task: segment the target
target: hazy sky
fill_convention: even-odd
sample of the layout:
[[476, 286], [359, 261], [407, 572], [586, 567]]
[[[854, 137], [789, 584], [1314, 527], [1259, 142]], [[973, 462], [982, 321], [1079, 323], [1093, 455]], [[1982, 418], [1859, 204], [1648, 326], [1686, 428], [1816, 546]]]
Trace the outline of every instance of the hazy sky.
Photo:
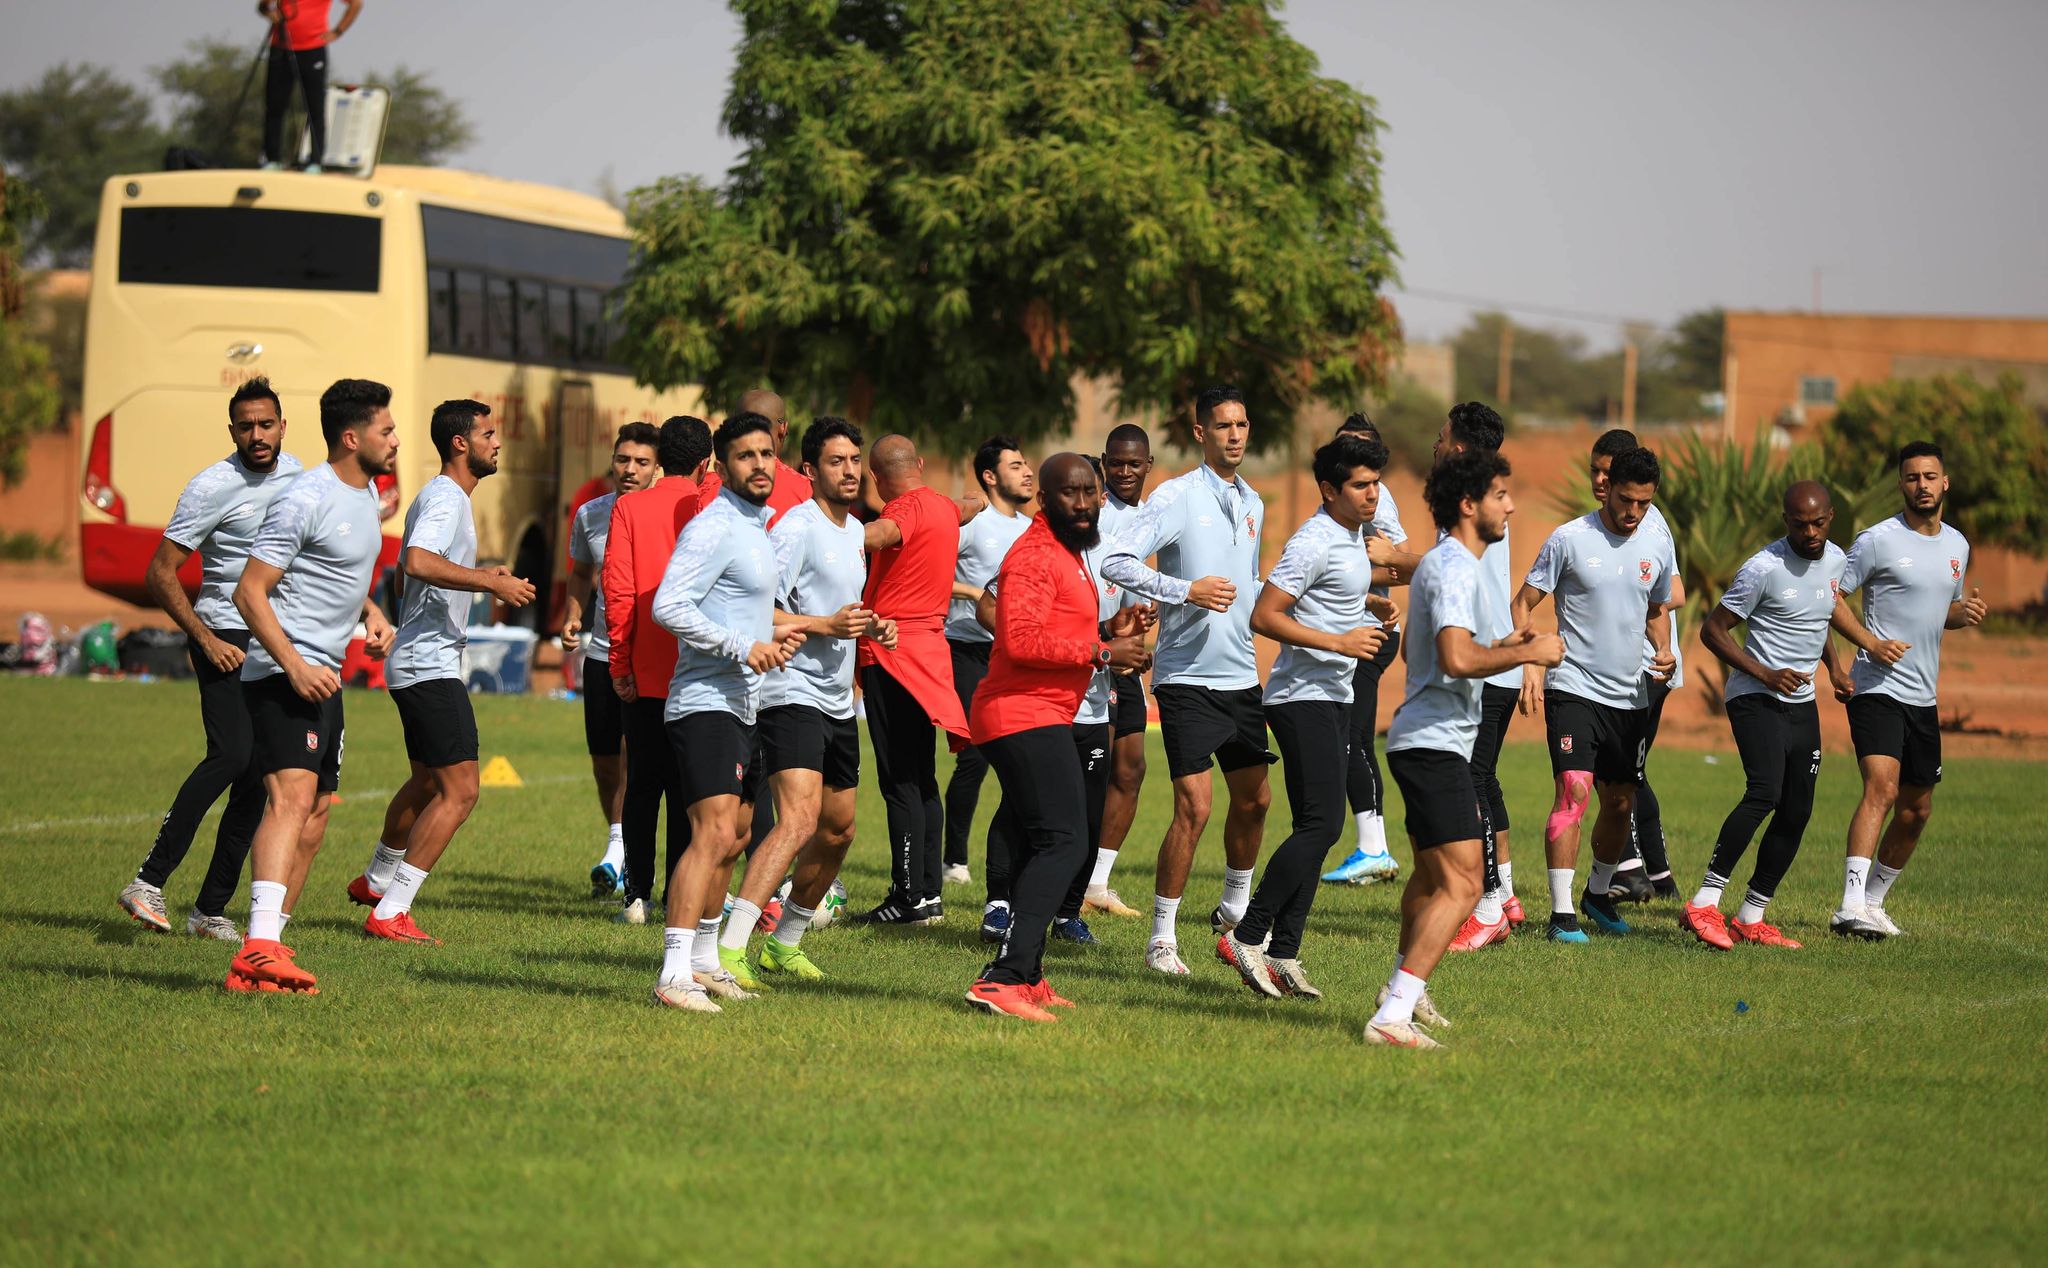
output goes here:
[[[1861, 311], [2048, 315], [2048, 170], [2040, 132], [2048, 116], [2048, 4], [2038, 0], [1738, 0], [1732, 3], [1445, 0], [1299, 0], [1282, 11], [1292, 34], [1319, 53], [1325, 72], [1376, 96], [1386, 123], [1384, 189], [1408, 292], [1399, 301], [1413, 335], [1442, 335], [1463, 321], [1467, 296], [1518, 306], [1667, 321], [1692, 307], [1806, 307], [1818, 266], [1824, 308]], [[716, 127], [738, 25], [722, 4], [701, 0], [499, 1], [369, 0], [355, 29], [335, 47], [329, 79], [404, 62], [424, 68], [471, 108], [481, 139], [460, 161], [493, 174], [595, 189], [607, 169], [622, 187], [672, 172], [723, 173], [737, 149]], [[194, 35], [216, 33], [258, 44], [253, 0], [12, 5], [0, 51], [0, 87], [18, 87], [58, 60], [97, 60], [138, 78]], [[1525, 311], [1528, 321], [1573, 326], [1606, 343], [1614, 328]]]

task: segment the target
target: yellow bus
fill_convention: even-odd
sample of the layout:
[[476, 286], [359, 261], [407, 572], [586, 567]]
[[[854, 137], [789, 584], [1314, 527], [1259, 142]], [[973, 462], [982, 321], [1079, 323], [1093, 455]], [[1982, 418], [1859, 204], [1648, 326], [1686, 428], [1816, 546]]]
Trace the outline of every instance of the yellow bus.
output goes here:
[[[278, 391], [288, 423], [287, 448], [310, 467], [325, 458], [316, 402], [329, 382], [347, 376], [388, 383], [401, 429], [400, 469], [383, 487], [386, 563], [395, 558], [404, 504], [439, 467], [426, 425], [434, 404], [451, 397], [484, 400], [501, 421], [505, 445], [500, 475], [479, 484], [474, 503], [480, 558], [508, 564], [558, 601], [564, 576], [568, 503], [582, 485], [608, 468], [611, 439], [621, 424], [697, 410], [695, 391], [657, 393], [637, 386], [614, 356], [613, 292], [626, 275], [630, 240], [622, 213], [597, 197], [445, 169], [385, 166], [370, 179], [247, 170], [178, 171], [114, 177], [103, 188], [88, 309], [80, 509], [82, 578], [103, 592], [145, 604], [144, 572], [185, 481], [228, 452], [225, 400], [239, 382], [263, 374]], [[548, 628], [557, 604], [527, 608], [535, 624]], [[198, 584], [197, 556], [183, 580]]]

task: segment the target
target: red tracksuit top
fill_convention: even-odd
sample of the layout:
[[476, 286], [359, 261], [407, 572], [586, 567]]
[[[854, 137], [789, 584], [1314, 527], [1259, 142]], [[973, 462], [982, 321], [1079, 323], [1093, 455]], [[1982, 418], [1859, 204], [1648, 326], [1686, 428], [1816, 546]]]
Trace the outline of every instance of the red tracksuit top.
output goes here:
[[651, 487], [619, 497], [614, 504], [601, 577], [611, 650], [609, 664], [613, 678], [634, 676], [636, 693], [643, 698], [666, 697], [680, 651], [675, 636], [654, 622], [651, 609], [682, 528], [700, 507], [700, 492], [694, 481], [682, 476], [665, 476]]
[[988, 673], [974, 693], [970, 722], [971, 740], [977, 745], [1034, 728], [1071, 725], [1089, 685], [1103, 644], [1098, 635], [1098, 600], [1096, 583], [1080, 556], [1055, 538], [1041, 511], [1007, 553], [997, 579], [997, 625]]

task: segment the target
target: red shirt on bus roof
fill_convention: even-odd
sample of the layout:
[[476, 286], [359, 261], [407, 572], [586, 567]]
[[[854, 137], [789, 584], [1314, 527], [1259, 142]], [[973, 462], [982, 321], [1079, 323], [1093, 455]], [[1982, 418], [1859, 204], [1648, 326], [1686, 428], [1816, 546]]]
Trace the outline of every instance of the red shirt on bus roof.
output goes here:
[[[784, 513], [814, 497], [813, 482], [799, 470], [789, 466], [777, 458], [774, 487], [766, 504], [772, 513], [767, 526], [772, 529]], [[701, 494], [702, 503], [709, 504], [722, 486], [720, 476], [714, 471], [706, 475]]]
[[332, 0], [278, 0], [286, 38], [290, 49], [294, 51], [306, 51], [323, 47], [327, 42]]
[[886, 504], [881, 517], [896, 522], [903, 533], [901, 544], [870, 553], [868, 579], [862, 602], [879, 617], [897, 622], [899, 642], [893, 652], [866, 638], [858, 642], [857, 665], [879, 665], [916, 697], [934, 723], [963, 740], [968, 730], [953, 682], [950, 651], [942, 633], [959, 554], [959, 513], [955, 502], [927, 486], [920, 486]]
[[1098, 636], [1098, 601], [1096, 584], [1080, 556], [1057, 540], [1041, 512], [1006, 554], [997, 578], [997, 625], [987, 674], [974, 693], [970, 724], [972, 742], [981, 744], [1023, 731], [1050, 726], [1071, 726], [1092, 678], [1102, 642]]
[[614, 679], [633, 676], [637, 695], [647, 699], [666, 696], [679, 653], [676, 637], [653, 621], [651, 608], [682, 529], [700, 506], [700, 491], [694, 481], [682, 476], [665, 476], [650, 488], [623, 495], [614, 503], [601, 579], [611, 649], [609, 667]]

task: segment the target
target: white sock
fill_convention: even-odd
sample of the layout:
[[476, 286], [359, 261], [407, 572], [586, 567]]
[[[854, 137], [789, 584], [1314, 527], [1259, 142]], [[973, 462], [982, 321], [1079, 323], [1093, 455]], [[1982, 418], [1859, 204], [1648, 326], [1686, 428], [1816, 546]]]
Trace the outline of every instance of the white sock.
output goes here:
[[789, 947], [797, 947], [815, 915], [815, 909], [801, 907], [787, 900], [783, 907], [782, 914], [772, 935], [773, 939]]
[[1497, 871], [1499, 882], [1499, 893], [1504, 902], [1514, 896], [1514, 891], [1512, 877], [1513, 866], [1512, 862], [1503, 860], [1497, 864]]
[[1388, 853], [1384, 816], [1378, 812], [1366, 812], [1360, 819], [1360, 843], [1367, 853], [1384, 855]]
[[725, 949], [745, 951], [749, 937], [761, 914], [759, 907], [745, 899], [735, 899], [732, 909], [725, 917], [724, 930], [719, 937], [717, 945]]
[[404, 862], [400, 862], [374, 910], [374, 918], [381, 920], [389, 920], [408, 911], [429, 873]]
[[1119, 851], [1104, 849], [1097, 849], [1094, 866], [1088, 888], [1097, 890], [1106, 888]]
[[1571, 915], [1574, 910], [1572, 895], [1573, 883], [1575, 874], [1573, 869], [1547, 869], [1547, 877], [1551, 903], [1551, 913]]
[[1412, 1021], [1415, 1008], [1426, 986], [1425, 980], [1397, 968], [1389, 981], [1387, 998], [1372, 1019], [1375, 1023], [1394, 1024], [1406, 1024]]
[[1865, 904], [1882, 908], [1888, 891], [1901, 874], [1903, 868], [1892, 868], [1876, 861], [1865, 887]]
[[1182, 900], [1155, 894], [1151, 940], [1155, 942], [1164, 942], [1177, 945], [1177, 935], [1176, 928], [1177, 912]]
[[1770, 900], [1770, 896], [1760, 895], [1755, 889], [1749, 888], [1735, 918], [1739, 923], [1752, 924], [1762, 920]]
[[1702, 885], [1692, 900], [1691, 905], [1696, 906], [1718, 908], [1729, 879], [1709, 871], [1704, 877]]
[[1613, 868], [1616, 873], [1640, 869], [1644, 866], [1640, 857], [1629, 857], [1622, 860]]
[[371, 862], [365, 869], [364, 876], [373, 891], [381, 893], [388, 888], [399, 866], [406, 857], [404, 849], [391, 849], [380, 842], [374, 849]]
[[1866, 903], [1866, 883], [1873, 863], [1872, 859], [1850, 856], [1845, 859], [1845, 876], [1841, 911], [1854, 912]]
[[1361, 811], [1354, 814], [1356, 834], [1356, 850], [1371, 853], [1371, 828], [1378, 815], [1371, 811]]
[[691, 959], [695, 935], [690, 929], [668, 926], [664, 931], [664, 955], [660, 981], [688, 983], [693, 981]]
[[1503, 918], [1503, 899], [1500, 892], [1498, 889], [1482, 894], [1473, 913], [1480, 923], [1490, 926], [1498, 924]]
[[692, 967], [696, 972], [715, 973], [721, 967], [717, 954], [720, 921], [716, 918], [698, 921], [691, 960]]
[[1588, 895], [1606, 895], [1610, 890], [1612, 877], [1617, 869], [1615, 865], [1602, 862], [1595, 859], [1591, 865], [1587, 890]]
[[287, 927], [292, 917], [291, 913], [279, 912], [279, 929], [280, 937], [285, 927]]
[[285, 883], [268, 881], [253, 881], [250, 887], [251, 904], [247, 938], [251, 940], [278, 940], [283, 929], [282, 907], [287, 889]]
[[616, 872], [623, 869], [624, 844], [621, 824], [615, 823], [609, 825], [609, 833], [607, 847], [601, 864], [610, 865]]
[[1220, 907], [1225, 918], [1233, 922], [1241, 921], [1249, 905], [1253, 869], [1236, 869], [1226, 868], [1224, 887]]

